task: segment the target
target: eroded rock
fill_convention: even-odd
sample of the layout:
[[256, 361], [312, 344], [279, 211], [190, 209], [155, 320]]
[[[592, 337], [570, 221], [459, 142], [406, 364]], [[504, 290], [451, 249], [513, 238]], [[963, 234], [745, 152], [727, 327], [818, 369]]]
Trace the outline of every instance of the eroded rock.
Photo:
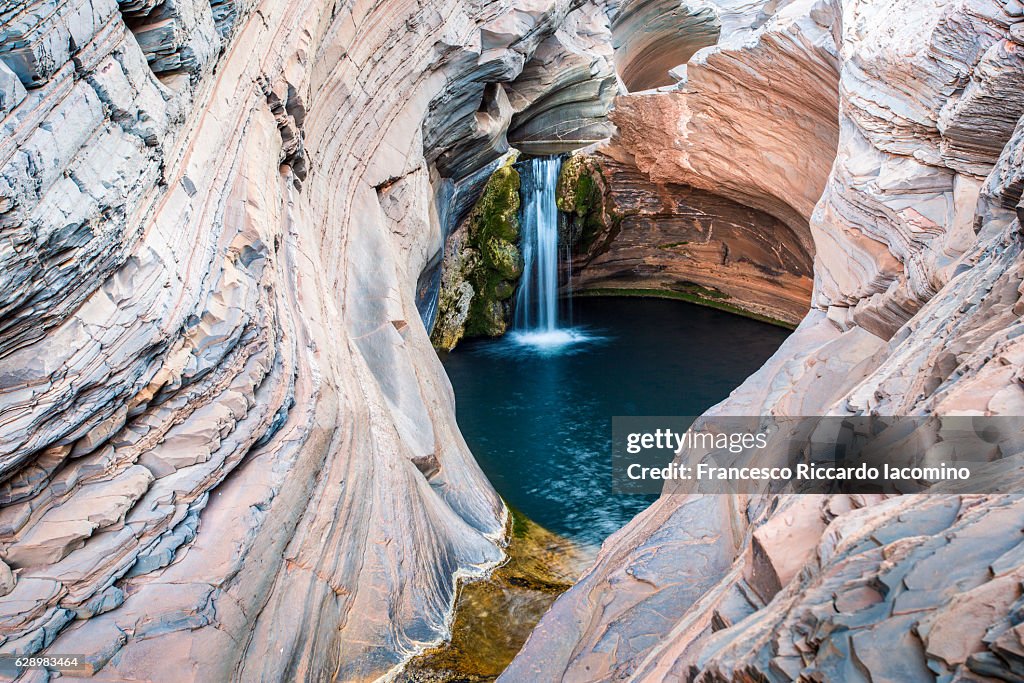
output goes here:
[[[656, 182], [682, 182], [715, 191], [779, 217], [815, 254], [812, 310], [773, 358], [710, 414], [843, 415], [1018, 415], [1024, 390], [1020, 375], [1024, 252], [1019, 225], [1022, 93], [992, 97], [1019, 78], [1019, 13], [1001, 3], [852, 2], [743, 7], [715, 2], [723, 26], [719, 44], [692, 57], [675, 90], [621, 97], [613, 117], [621, 132], [606, 152], [636, 166]], [[1015, 680], [1020, 675], [1021, 501], [1018, 495], [929, 495], [886, 499], [851, 496], [718, 496], [667, 492], [651, 508], [607, 541], [593, 570], [558, 600], [501, 680], [975, 680]], [[772, 113], [758, 124], [752, 108]], [[694, 553], [693, 536], [701, 531], [703, 544]]]
[[[465, 180], [499, 156], [511, 117], [562, 86], [539, 87], [514, 110], [504, 90], [575, 8], [568, 0], [521, 3], [361, 3], [37, 0], [0, 9], [0, 233], [0, 500], [0, 652], [81, 652], [98, 678], [181, 681], [284, 679], [301, 670], [310, 679], [364, 680], [379, 677], [445, 634], [457, 575], [479, 574], [501, 561], [505, 511], [455, 429], [451, 391], [415, 307], [416, 282], [445, 237], [433, 188]], [[602, 75], [572, 68], [577, 95]]]

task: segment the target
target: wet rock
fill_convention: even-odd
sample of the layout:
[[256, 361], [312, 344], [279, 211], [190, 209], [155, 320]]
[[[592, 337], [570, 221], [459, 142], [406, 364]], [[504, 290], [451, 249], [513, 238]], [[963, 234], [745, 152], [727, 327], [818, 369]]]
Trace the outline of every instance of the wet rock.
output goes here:
[[437, 317], [431, 339], [436, 348], [451, 351], [463, 336], [499, 336], [505, 332], [509, 324], [511, 312], [509, 303], [523, 269], [522, 257], [518, 249], [519, 237], [520, 177], [513, 164], [515, 157], [510, 157], [487, 181], [477, 202], [462, 225], [446, 239]]

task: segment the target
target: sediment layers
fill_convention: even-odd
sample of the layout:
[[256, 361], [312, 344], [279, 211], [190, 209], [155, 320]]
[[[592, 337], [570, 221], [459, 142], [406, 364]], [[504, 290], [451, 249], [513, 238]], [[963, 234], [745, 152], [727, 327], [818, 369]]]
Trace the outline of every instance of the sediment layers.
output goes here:
[[676, 69], [684, 69], [687, 62], [699, 49], [716, 44], [721, 26], [718, 14], [709, 6], [678, 2], [674, 0], [627, 0], [621, 3], [612, 23], [613, 42], [617, 71], [625, 87], [631, 92], [636, 92], [674, 85]]
[[716, 194], [687, 185], [654, 182], [634, 167], [601, 154], [578, 156], [566, 163], [560, 190], [560, 206], [571, 214], [573, 243], [572, 286], [575, 293], [636, 290], [682, 296], [703, 303], [751, 313], [795, 326], [810, 308], [812, 255], [805, 251], [793, 230], [779, 219]]
[[812, 254], [814, 247], [807, 224], [814, 207], [823, 192], [835, 156], [839, 129], [837, 115], [839, 78], [835, 40], [830, 30], [836, 9], [824, 2], [812, 12], [792, 3], [769, 18], [758, 15], [761, 5], [714, 3], [723, 30], [718, 44], [697, 52], [676, 76], [676, 85], [663, 91], [633, 93], [617, 98], [611, 118], [617, 128], [617, 136], [601, 151], [646, 173], [653, 182], [683, 184], [706, 190], [768, 213], [788, 224], [798, 235], [805, 250]]
[[538, 46], [531, 59], [506, 90], [514, 113], [509, 123], [508, 140], [523, 153], [538, 155], [557, 154], [607, 139], [614, 129], [608, 120], [608, 113], [613, 99], [618, 92], [609, 29], [609, 20], [604, 2], [577, 2], [579, 9], [567, 15], [562, 27]]
[[[851, 0], [765, 6], [738, 13], [724, 4], [720, 46], [694, 56], [677, 91], [622, 97], [613, 116], [621, 131], [613, 154], [634, 161], [654, 179], [702, 186], [777, 216], [814, 245], [815, 288], [811, 312], [773, 358], [712, 412], [724, 415], [931, 414], [1023, 415], [1024, 405], [1024, 250], [1020, 222], [1024, 98], [1019, 87], [1024, 18], [1020, 5], [978, 1], [937, 4], [906, 0], [872, 3]], [[1016, 680], [1022, 669], [1020, 625], [1022, 564], [1021, 501], [1018, 495], [911, 496], [886, 500], [862, 496], [702, 496], [669, 493], [605, 543], [595, 567], [555, 604], [501, 680], [849, 680]]]
[[[455, 426], [451, 392], [415, 305], [417, 278], [442, 245], [444, 226], [432, 198], [501, 156], [512, 111], [505, 89], [551, 35], [572, 22], [570, 2], [367, 2], [38, 0], [4, 6], [0, 64], [0, 270], [4, 283], [0, 300], [0, 651], [78, 653], [99, 680], [359, 680], [376, 678], [446, 634], [456, 576], [482, 572], [501, 559], [505, 509], [478, 469]], [[514, 105], [526, 117], [530, 95]], [[530, 88], [538, 98], [557, 86]]]
[[[618, 42], [631, 5], [665, 17], [666, 3], [490, 2], [177, 0], [158, 3], [105, 0], [33, 0], [0, 9], [0, 274], [0, 652], [83, 654], [97, 680], [361, 680], [377, 678], [446, 635], [456, 576], [484, 571], [500, 560], [505, 511], [455, 429], [452, 395], [421, 321], [445, 238], [463, 219], [509, 141], [559, 149], [603, 136], [614, 63], [634, 74], [660, 73], [645, 42]], [[730, 414], [858, 412], [1022, 414], [1022, 286], [1022, 15], [1019, 2], [797, 1], [786, 4], [707, 3], [672, 16], [706, 17], [721, 29], [718, 44], [697, 52], [666, 89], [619, 96], [613, 118], [619, 134], [600, 151], [618, 164], [622, 202], [641, 185], [662, 203], [631, 218], [651, 230], [698, 205], [743, 232], [736, 203], [788, 248], [796, 274], [803, 255], [814, 256], [813, 308], [775, 357], [716, 410]], [[1020, 501], [1014, 497], [972, 496], [920, 499], [667, 496], [606, 543], [597, 564], [552, 610], [503, 678], [509, 681], [835, 677], [875, 681], [940, 675], [1008, 678], [1020, 669]], [[665, 197], [689, 197], [666, 215]]]

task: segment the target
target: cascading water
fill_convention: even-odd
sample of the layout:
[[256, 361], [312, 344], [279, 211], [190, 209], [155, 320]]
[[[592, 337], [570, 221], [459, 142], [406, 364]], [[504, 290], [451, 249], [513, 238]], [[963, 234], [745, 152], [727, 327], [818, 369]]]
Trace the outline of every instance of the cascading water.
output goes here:
[[520, 247], [524, 261], [524, 269], [515, 298], [514, 321], [512, 337], [518, 344], [548, 349], [561, 347], [586, 338], [580, 331], [560, 326], [559, 307], [559, 292], [560, 256], [556, 192], [562, 161], [560, 157], [537, 157], [525, 162], [521, 169], [521, 240]]
[[559, 274], [558, 251], [558, 215], [556, 201], [556, 190], [561, 164], [560, 157], [530, 158], [521, 174], [522, 214], [521, 225], [521, 249], [524, 260], [524, 269], [515, 301], [514, 329], [526, 332], [554, 332], [558, 326], [558, 278]]

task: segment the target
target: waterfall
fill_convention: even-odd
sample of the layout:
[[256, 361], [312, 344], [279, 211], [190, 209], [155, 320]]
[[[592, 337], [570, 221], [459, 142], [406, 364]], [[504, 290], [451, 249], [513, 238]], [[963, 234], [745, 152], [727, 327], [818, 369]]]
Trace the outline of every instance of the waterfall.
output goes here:
[[524, 269], [515, 300], [514, 328], [518, 331], [536, 333], [554, 333], [558, 328], [559, 257], [558, 214], [556, 202], [556, 191], [561, 165], [561, 157], [532, 158], [525, 163], [521, 176], [521, 249], [524, 260]]
[[[559, 245], [559, 214], [556, 201], [557, 186], [562, 164], [562, 157], [540, 157], [531, 159], [518, 165], [521, 185], [520, 248], [523, 258], [524, 268], [515, 297], [513, 327], [509, 340], [513, 347], [531, 353], [551, 354], [578, 351], [584, 343], [602, 341], [601, 337], [590, 334], [587, 330], [571, 327], [572, 321], [560, 318], [559, 276], [563, 265], [568, 271], [571, 260], [571, 244]], [[569, 287], [571, 296], [571, 272], [569, 272]], [[571, 319], [571, 301], [568, 307]]]

